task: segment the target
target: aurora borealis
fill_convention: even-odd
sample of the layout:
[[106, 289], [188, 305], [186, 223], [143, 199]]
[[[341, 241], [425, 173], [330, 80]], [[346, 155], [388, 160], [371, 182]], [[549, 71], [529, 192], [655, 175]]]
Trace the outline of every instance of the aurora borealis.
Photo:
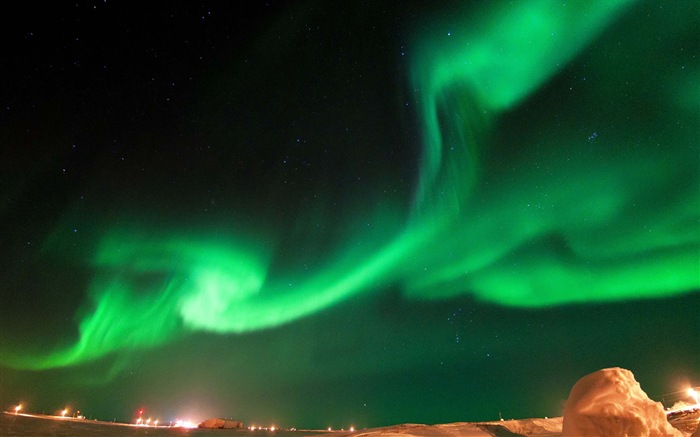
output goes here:
[[80, 403], [102, 415], [126, 418], [142, 403], [162, 415], [218, 415], [312, 427], [493, 419], [501, 408], [513, 417], [557, 415], [573, 381], [599, 367], [630, 367], [657, 394], [674, 391], [677, 377], [700, 377], [700, 206], [698, 4], [627, 1], [568, 2], [527, 0], [521, 2], [389, 3], [232, 5], [214, 2], [187, 6], [149, 5], [135, 17], [132, 6], [103, 3], [52, 6], [42, 18], [25, 9], [11, 28], [13, 48], [2, 61], [12, 87], [4, 96], [3, 152], [2, 228], [2, 408], [22, 397], [46, 410], [55, 402]]

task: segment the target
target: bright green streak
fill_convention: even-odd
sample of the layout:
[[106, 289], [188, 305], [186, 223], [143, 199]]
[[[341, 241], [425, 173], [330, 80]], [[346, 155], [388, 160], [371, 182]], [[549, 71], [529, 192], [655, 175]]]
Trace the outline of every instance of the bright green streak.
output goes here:
[[[420, 62], [415, 63], [412, 73], [414, 88], [420, 91], [419, 100], [422, 116], [425, 149], [417, 201], [431, 214], [442, 216], [448, 211], [458, 214], [479, 174], [476, 155], [485, 124], [497, 114], [518, 104], [561, 68], [604, 28], [608, 25], [630, 0], [571, 2], [565, 5], [549, 0], [532, 0], [491, 8], [478, 16], [435, 27], [444, 30], [438, 35], [420, 35], [417, 51]], [[449, 128], [439, 122], [440, 111], [448, 118]], [[463, 155], [467, 150], [471, 156], [448, 158], [448, 154]], [[445, 29], [452, 29], [447, 35]]]
[[[443, 298], [469, 293], [498, 304], [527, 307], [658, 297], [690, 292], [700, 288], [700, 184], [697, 160], [697, 135], [667, 130], [666, 147], [661, 150], [649, 139], [607, 135], [608, 148], [592, 145], [593, 152], [579, 154], [581, 133], [539, 140], [543, 154], [526, 158], [497, 178], [488, 179], [481, 162], [488, 156], [489, 133], [499, 126], [502, 112], [515, 110], [604, 30], [630, 2], [609, 0], [572, 2], [566, 6], [547, 0], [529, 0], [502, 8], [494, 5], [478, 16], [445, 23], [440, 35], [420, 35], [411, 77], [417, 98], [424, 145], [414, 209], [402, 228], [388, 207], [367, 218], [377, 225], [374, 233], [356, 234], [308, 270], [288, 271], [273, 267], [272, 260], [281, 252], [272, 235], [220, 234], [192, 235], [184, 230], [154, 234], [114, 228], [103, 236], [93, 260], [97, 273], [90, 287], [91, 302], [79, 326], [80, 337], [74, 346], [40, 358], [15, 360], [15, 366], [34, 369], [64, 366], [95, 359], [120, 350], [155, 347], [192, 331], [239, 333], [278, 326], [314, 313], [356, 295], [398, 283], [413, 298]], [[697, 120], [699, 107], [689, 95], [698, 96], [696, 84], [669, 86], [668, 103], [688, 120]], [[689, 68], [691, 79], [700, 76]], [[631, 146], [634, 152], [619, 153]], [[536, 170], [541, 163], [548, 171]]]

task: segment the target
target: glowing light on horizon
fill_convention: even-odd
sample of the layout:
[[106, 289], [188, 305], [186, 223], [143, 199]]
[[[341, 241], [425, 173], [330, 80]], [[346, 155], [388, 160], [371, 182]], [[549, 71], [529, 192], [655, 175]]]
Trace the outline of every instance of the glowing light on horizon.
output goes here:
[[193, 428], [197, 428], [197, 424], [194, 423], [188, 420], [182, 420], [178, 419], [173, 426], [173, 427], [186, 428], [190, 429]]

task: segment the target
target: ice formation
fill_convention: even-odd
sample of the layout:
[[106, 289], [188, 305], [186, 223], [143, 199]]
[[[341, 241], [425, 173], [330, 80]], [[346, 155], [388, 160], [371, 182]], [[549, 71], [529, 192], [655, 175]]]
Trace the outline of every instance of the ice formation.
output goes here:
[[617, 367], [599, 370], [583, 377], [575, 384], [566, 403], [564, 411], [562, 437], [585, 436], [591, 437], [598, 436], [664, 436], [683, 437], [682, 433], [671, 426], [668, 422], [661, 403], [652, 401], [641, 388], [631, 371]]

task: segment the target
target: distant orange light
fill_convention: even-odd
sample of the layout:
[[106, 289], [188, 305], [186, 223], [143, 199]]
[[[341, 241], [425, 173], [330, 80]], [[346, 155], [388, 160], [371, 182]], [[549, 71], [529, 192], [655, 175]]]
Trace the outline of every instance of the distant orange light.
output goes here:
[[174, 427], [188, 428], [197, 428], [197, 424], [194, 423], [188, 420], [182, 420], [178, 419], [175, 424]]
[[700, 399], [700, 393], [696, 390], [693, 388], [689, 388], [687, 391], [688, 395], [694, 399], [696, 403], [700, 403], [699, 397]]
[[66, 417], [64, 416], [68, 413], [68, 409], [67, 408], [63, 410], [62, 410], [61, 415], [62, 417]]

